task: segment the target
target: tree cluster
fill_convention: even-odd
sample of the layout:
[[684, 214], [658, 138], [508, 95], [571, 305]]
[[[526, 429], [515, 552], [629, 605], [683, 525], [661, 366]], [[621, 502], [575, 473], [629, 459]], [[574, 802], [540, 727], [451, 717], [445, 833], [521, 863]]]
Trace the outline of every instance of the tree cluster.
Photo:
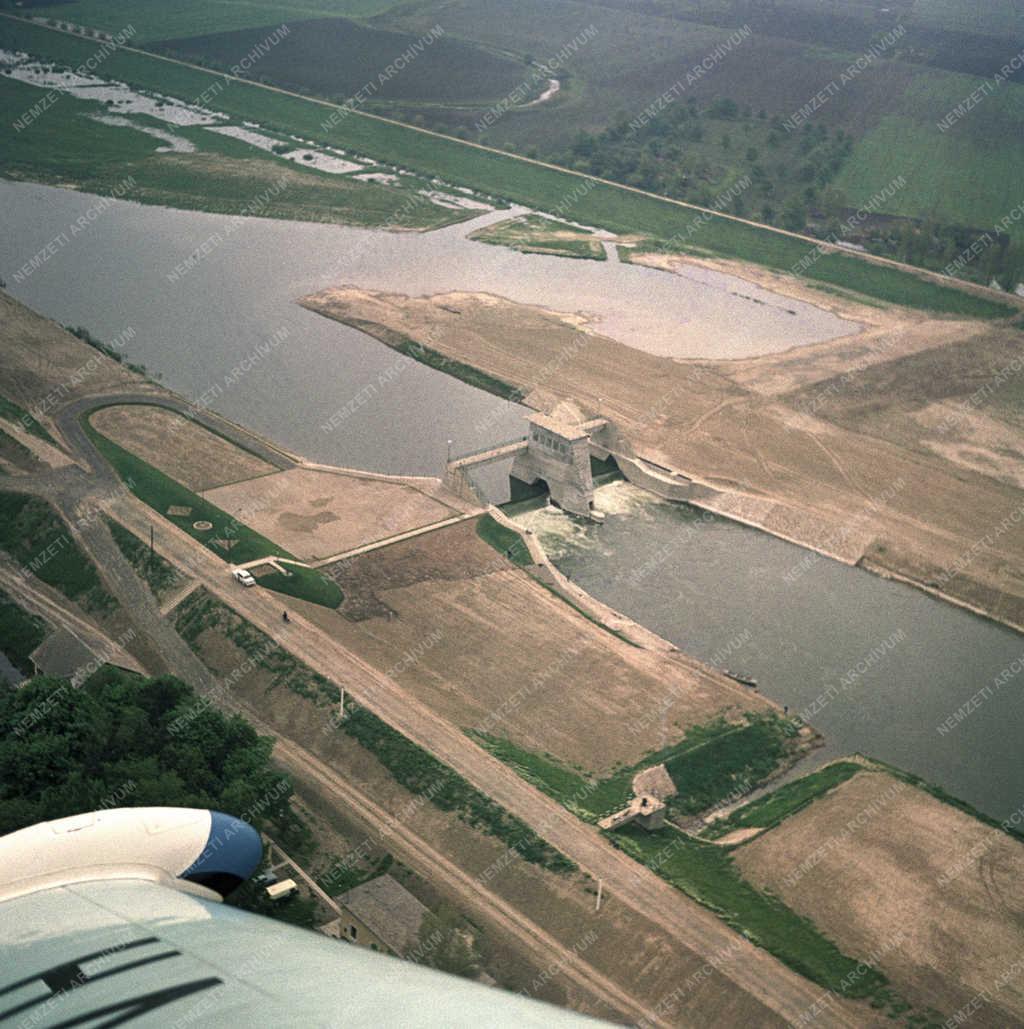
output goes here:
[[272, 739], [260, 737], [240, 716], [227, 716], [202, 702], [190, 686], [171, 676], [144, 679], [107, 666], [76, 690], [63, 680], [39, 676], [18, 688], [0, 688], [0, 834], [9, 833], [36, 823], [103, 808], [138, 806], [179, 806], [217, 809], [296, 841], [305, 831], [290, 810], [291, 783], [271, 765]]
[[798, 132], [787, 132], [780, 118], [741, 107], [729, 97], [717, 97], [703, 108], [693, 96], [678, 100], [646, 122], [620, 115], [608, 128], [597, 134], [580, 132], [566, 153], [555, 155], [558, 160], [578, 170], [632, 186], [712, 207], [718, 194], [744, 176], [750, 176], [751, 186], [731, 198], [728, 210], [796, 230], [805, 228], [809, 209], [818, 205], [821, 191], [833, 181], [852, 149], [852, 139], [842, 130], [831, 131], [819, 123], [808, 123]]

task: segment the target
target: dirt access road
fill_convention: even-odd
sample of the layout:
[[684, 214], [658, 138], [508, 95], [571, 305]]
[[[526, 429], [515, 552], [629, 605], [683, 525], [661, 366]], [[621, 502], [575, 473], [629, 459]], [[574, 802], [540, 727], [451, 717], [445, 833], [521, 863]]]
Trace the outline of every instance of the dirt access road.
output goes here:
[[[456, 897], [463, 898], [483, 919], [504, 929], [543, 967], [556, 967], [572, 979], [585, 992], [629, 1018], [651, 1017], [644, 1007], [630, 995], [491, 891], [470, 878], [411, 831], [391, 817], [359, 789], [294, 742], [280, 738], [249, 706], [238, 703], [228, 690], [222, 688], [161, 613], [149, 591], [113, 541], [105, 524], [93, 517], [77, 535], [78, 542], [99, 569], [106, 585], [122, 604], [156, 660], [222, 708], [239, 713], [262, 732], [277, 738], [273, 757], [291, 774], [324, 790], [371, 827], [390, 826], [389, 846], [401, 859], [424, 875], [444, 882]], [[67, 603], [42, 584], [21, 581], [16, 570], [3, 561], [0, 565], [0, 583], [16, 586], [19, 599], [54, 623], [65, 626], [123, 667], [140, 668], [128, 654], [117, 657], [121, 649], [87, 621], [67, 611]], [[73, 518], [92, 495], [111, 494], [106, 474], [91, 480], [80, 474], [51, 475], [18, 477], [17, 486], [54, 501], [66, 518]], [[201, 546], [196, 556], [209, 558], [211, 576], [219, 581], [226, 576], [226, 567]], [[179, 566], [199, 571], [186, 547], [179, 552]], [[154, 516], [154, 526], [159, 538], [164, 524]], [[271, 618], [280, 618], [276, 603]]]
[[[465, 777], [468, 781], [522, 820], [592, 876], [603, 881], [605, 889], [655, 922], [683, 946], [706, 958], [721, 954], [730, 955], [719, 971], [786, 1020], [795, 1021], [819, 1000], [823, 991], [745, 940], [700, 906], [605, 841], [594, 828], [584, 824], [400, 688], [395, 682], [357, 657], [298, 614], [286, 625], [282, 622], [280, 600], [258, 589], [244, 590], [231, 581], [225, 565], [217, 557], [133, 497], [120, 496], [108, 504], [109, 513], [136, 534], [148, 539], [150, 525], [155, 528], [156, 548], [168, 561], [187, 568], [209, 591], [315, 671], [347, 689], [356, 700]], [[836, 1004], [830, 1016], [831, 1026], [858, 1026], [865, 1022], [853, 1005]]]

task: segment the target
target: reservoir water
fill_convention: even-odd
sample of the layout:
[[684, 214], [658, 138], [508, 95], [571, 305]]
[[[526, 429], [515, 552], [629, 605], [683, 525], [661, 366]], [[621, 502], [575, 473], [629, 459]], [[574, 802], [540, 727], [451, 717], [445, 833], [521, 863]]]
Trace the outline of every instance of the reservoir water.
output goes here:
[[[673, 349], [686, 357], [734, 357], [782, 349], [855, 331], [856, 325], [815, 307], [771, 294], [733, 277], [697, 269], [687, 278], [633, 265], [523, 254], [466, 239], [466, 223], [427, 233], [400, 233], [173, 210], [120, 201], [105, 205], [78, 236], [68, 232], [75, 219], [97, 207], [96, 198], [71, 191], [0, 180], [0, 273], [14, 297], [66, 324], [83, 325], [101, 339], [114, 339], [129, 326], [136, 332], [124, 353], [162, 375], [165, 385], [193, 400], [212, 394], [211, 407], [312, 459], [396, 473], [431, 474], [442, 468], [449, 438], [458, 453], [520, 434], [522, 411], [443, 375], [406, 360], [359, 332], [298, 307], [294, 300], [326, 286], [348, 284], [415, 295], [450, 290], [485, 291], [562, 311], [586, 313], [618, 340], [662, 352]], [[228, 388], [223, 384], [260, 343], [285, 329], [288, 338]], [[18, 270], [56, 239], [55, 252], [26, 276]], [[348, 406], [353, 409], [337, 430], [323, 432], [332, 415]], [[199, 249], [202, 257], [175, 280], [175, 268]], [[510, 216], [501, 210], [472, 221], [472, 227]]]
[[[845, 334], [855, 327], [816, 308], [773, 296], [731, 277], [698, 271], [686, 278], [626, 264], [526, 255], [469, 241], [465, 224], [430, 233], [393, 233], [176, 211], [117, 201], [101, 211], [81, 234], [59, 243], [77, 217], [96, 208], [97, 199], [70, 191], [0, 180], [0, 273], [13, 295], [43, 314], [111, 341], [132, 329], [124, 354], [158, 374], [165, 385], [313, 460], [404, 474], [438, 474], [450, 444], [456, 454], [521, 434], [523, 410], [411, 361], [361, 333], [297, 307], [297, 296], [342, 283], [412, 294], [449, 290], [484, 290], [558, 310], [585, 312], [623, 343], [662, 351], [674, 339], [693, 357], [743, 356]], [[763, 691], [824, 731], [828, 744], [813, 761], [857, 750], [905, 767], [1002, 818], [1024, 803], [1024, 712], [1016, 676], [946, 734], [938, 726], [1024, 656], [1024, 638], [906, 587], [807, 553], [768, 535], [659, 501], [621, 484], [601, 489], [599, 503], [610, 512], [603, 526], [584, 526], [554, 512], [529, 514], [557, 563], [586, 589], [697, 656], [759, 679]], [[204, 245], [209, 253], [175, 282], [174, 267]], [[26, 276], [18, 270], [50, 243], [54, 252]], [[341, 409], [349, 412], [330, 432], [324, 429]], [[259, 344], [284, 339], [258, 356]], [[828, 695], [827, 703], [809, 713], [817, 698]]]

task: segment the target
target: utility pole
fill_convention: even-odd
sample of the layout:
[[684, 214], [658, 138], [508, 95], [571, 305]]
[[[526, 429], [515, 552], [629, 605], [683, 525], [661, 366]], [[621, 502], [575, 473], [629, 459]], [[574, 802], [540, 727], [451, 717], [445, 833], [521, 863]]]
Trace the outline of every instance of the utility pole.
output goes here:
[[598, 879], [598, 890], [596, 900], [595, 912], [599, 912], [603, 893], [603, 879]]
[[154, 528], [151, 523], [150, 530], [150, 547], [149, 562], [151, 567], [153, 561], [154, 555]]

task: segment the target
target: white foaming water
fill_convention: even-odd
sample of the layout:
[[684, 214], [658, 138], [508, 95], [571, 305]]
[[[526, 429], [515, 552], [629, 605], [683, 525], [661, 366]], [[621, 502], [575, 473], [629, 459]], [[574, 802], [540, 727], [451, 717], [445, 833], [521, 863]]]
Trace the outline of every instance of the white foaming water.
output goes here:
[[[513, 519], [524, 528], [533, 531], [541, 545], [551, 559], [557, 561], [571, 554], [605, 555], [610, 554], [603, 543], [594, 523], [575, 517], [549, 503], [545, 506], [515, 514]], [[609, 516], [628, 516], [635, 520], [648, 521], [653, 519], [656, 508], [665, 502], [624, 481], [616, 481], [596, 488], [594, 505], [597, 510]]]

